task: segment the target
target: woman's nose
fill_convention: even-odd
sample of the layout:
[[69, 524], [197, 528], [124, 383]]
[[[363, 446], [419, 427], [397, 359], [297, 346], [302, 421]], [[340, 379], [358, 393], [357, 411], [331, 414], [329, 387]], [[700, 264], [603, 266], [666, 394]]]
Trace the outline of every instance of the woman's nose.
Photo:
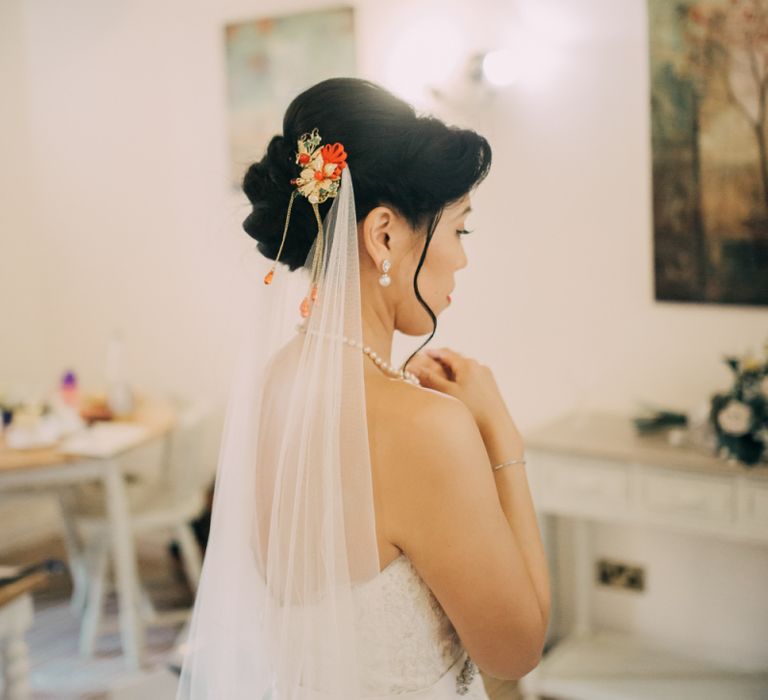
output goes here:
[[468, 260], [465, 252], [463, 246], [460, 246], [459, 249], [460, 252], [458, 260], [457, 269], [462, 269], [467, 266]]

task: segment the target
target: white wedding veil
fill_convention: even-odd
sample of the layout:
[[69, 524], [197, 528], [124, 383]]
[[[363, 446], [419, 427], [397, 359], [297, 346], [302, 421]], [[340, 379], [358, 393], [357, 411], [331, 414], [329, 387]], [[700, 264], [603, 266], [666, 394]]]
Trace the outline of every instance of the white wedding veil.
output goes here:
[[[291, 272], [281, 264], [269, 286], [258, 282], [231, 388], [219, 457], [210, 534], [185, 653], [177, 698], [187, 700], [290, 700], [304, 698], [355, 700], [365, 695], [357, 655], [361, 642], [355, 620], [355, 587], [378, 576], [379, 569], [363, 375], [362, 328], [357, 230], [352, 177], [348, 167], [342, 171], [339, 189], [324, 222], [318, 295], [306, 320], [298, 312], [307, 288], [309, 270], [320, 235], [315, 240], [304, 267]], [[292, 206], [311, 206], [302, 196]]]

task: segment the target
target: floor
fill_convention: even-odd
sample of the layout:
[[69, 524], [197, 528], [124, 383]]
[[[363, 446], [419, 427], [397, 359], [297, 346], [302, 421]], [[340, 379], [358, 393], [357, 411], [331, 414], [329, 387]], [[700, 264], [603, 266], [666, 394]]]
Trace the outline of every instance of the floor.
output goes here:
[[[35, 593], [35, 619], [27, 639], [30, 647], [32, 700], [147, 700], [173, 700], [175, 693], [175, 677], [168, 669], [169, 662], [177, 660], [173, 652], [174, 641], [182, 625], [147, 628], [147, 668], [141, 672], [130, 672], [124, 669], [120, 655], [116, 600], [113, 592], [108, 595], [106, 615], [94, 658], [83, 658], [77, 650], [78, 622], [69, 607], [71, 584], [67, 573], [52, 578], [49, 587]], [[140, 575], [157, 610], [165, 610], [191, 606], [193, 598], [180, 568], [162, 544], [141, 543], [139, 550]], [[51, 557], [66, 559], [62, 543], [58, 540], [51, 540], [20, 552], [0, 556], [0, 565], [17, 565], [35, 562]], [[496, 680], [480, 673], [491, 700], [521, 700], [516, 683]]]
[[[85, 659], [77, 651], [79, 623], [69, 608], [71, 582], [67, 574], [52, 577], [47, 588], [34, 593], [35, 615], [33, 625], [27, 637], [30, 650], [30, 676], [33, 700], [107, 699], [129, 697], [125, 692], [118, 694], [111, 692], [118, 688], [128, 689], [160, 674], [165, 675], [168, 660], [173, 658], [173, 646], [181, 624], [147, 628], [147, 653], [148, 669], [142, 673], [126, 671], [120, 653], [116, 598], [113, 592], [108, 593], [105, 614], [94, 657]], [[139, 564], [142, 580], [156, 608], [162, 610], [191, 606], [192, 596], [180, 568], [160, 544], [142, 543], [139, 555]], [[15, 565], [30, 563], [53, 557], [67, 560], [60, 540], [51, 540], [16, 553], [5, 554], [0, 559], [0, 564]]]

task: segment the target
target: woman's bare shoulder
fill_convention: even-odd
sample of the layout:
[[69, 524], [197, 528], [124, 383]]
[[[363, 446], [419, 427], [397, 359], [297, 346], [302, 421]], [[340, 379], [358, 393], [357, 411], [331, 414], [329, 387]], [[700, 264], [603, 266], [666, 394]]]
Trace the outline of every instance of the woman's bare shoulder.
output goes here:
[[405, 482], [413, 484], [417, 471], [427, 483], [435, 476], [428, 473], [439, 468], [434, 460], [425, 458], [425, 452], [432, 454], [437, 450], [461, 448], [463, 452], [468, 446], [474, 446], [477, 458], [477, 448], [482, 446], [479, 430], [469, 409], [457, 398], [432, 389], [416, 386], [400, 381], [389, 380], [375, 397], [376, 405], [369, 415], [369, 428], [375, 461], [383, 470], [390, 494], [398, 493]]
[[458, 399], [449, 395], [426, 387], [416, 386], [400, 380], [385, 380], [375, 395], [376, 406], [375, 410], [379, 418], [387, 420], [386, 427], [391, 430], [405, 430], [417, 423], [426, 429], [431, 425], [443, 430], [474, 422], [469, 409]]

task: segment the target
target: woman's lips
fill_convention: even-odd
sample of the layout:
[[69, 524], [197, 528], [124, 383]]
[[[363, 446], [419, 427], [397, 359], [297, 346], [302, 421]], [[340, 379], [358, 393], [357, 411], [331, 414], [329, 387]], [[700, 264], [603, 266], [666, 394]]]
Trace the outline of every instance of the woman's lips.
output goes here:
[[447, 295], [447, 299], [450, 304], [451, 300], [451, 295], [449, 295], [451, 294]]

